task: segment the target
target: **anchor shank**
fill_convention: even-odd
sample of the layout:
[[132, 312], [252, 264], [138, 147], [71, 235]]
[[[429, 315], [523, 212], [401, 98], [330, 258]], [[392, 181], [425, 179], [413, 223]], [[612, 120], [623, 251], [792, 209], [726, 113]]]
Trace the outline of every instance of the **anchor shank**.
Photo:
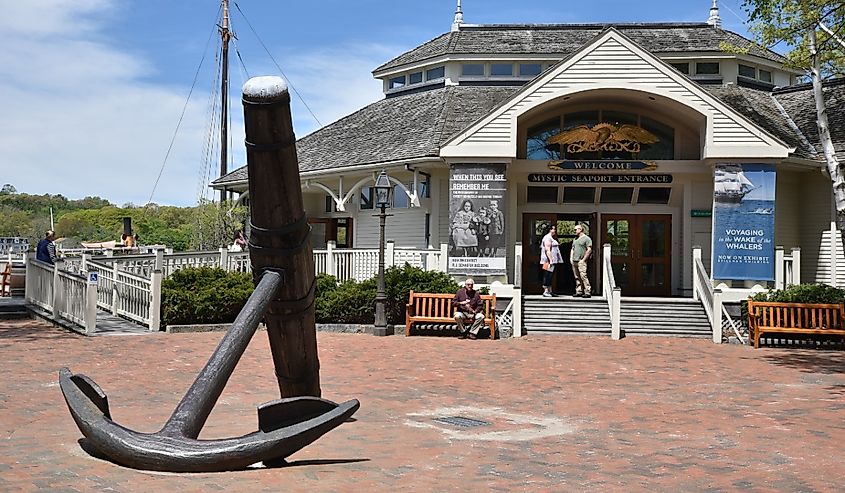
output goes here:
[[208, 417], [240, 358], [243, 354], [263, 317], [271, 300], [275, 297], [279, 288], [282, 284], [282, 275], [268, 270], [263, 276], [231, 327], [218, 346], [161, 431], [164, 435], [197, 438]]

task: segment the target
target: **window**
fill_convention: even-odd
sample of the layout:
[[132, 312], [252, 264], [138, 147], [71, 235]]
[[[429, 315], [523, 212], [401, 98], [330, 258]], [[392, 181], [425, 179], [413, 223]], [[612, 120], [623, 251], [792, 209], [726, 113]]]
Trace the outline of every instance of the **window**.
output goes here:
[[462, 76], [484, 76], [484, 64], [462, 64]]
[[681, 73], [687, 75], [689, 75], [690, 71], [689, 70], [689, 62], [680, 62], [678, 63], [670, 63], [670, 65]]
[[445, 67], [442, 66], [440, 67], [433, 68], [426, 71], [426, 80], [428, 81], [445, 78]]
[[772, 73], [773, 72], [761, 69], [759, 71], [759, 79], [764, 82], [771, 83], [772, 83]]
[[406, 208], [410, 207], [410, 199], [407, 194], [402, 187], [398, 185], [394, 185], [392, 193], [393, 197], [393, 207], [398, 208]]
[[536, 160], [560, 159], [560, 155], [559, 144], [547, 145], [548, 138], [558, 134], [560, 131], [560, 122], [559, 118], [554, 118], [534, 127], [528, 129], [527, 140], [526, 158]]
[[[570, 130], [581, 125], [585, 125], [591, 128], [600, 122], [599, 111], [583, 111], [585, 112], [569, 113], [564, 115], [563, 130]], [[563, 159], [577, 159], [581, 160], [596, 159], [600, 159], [600, 153], [597, 151], [573, 153], [568, 153], [568, 149], [562, 148], [560, 150]]]
[[557, 203], [558, 187], [549, 187], [529, 186], [527, 192], [527, 202], [532, 203]]
[[589, 187], [565, 187], [563, 201], [565, 203], [594, 203], [595, 199], [595, 188]]
[[637, 159], [662, 159], [669, 160], [674, 159], [674, 129], [668, 126], [650, 118], [643, 116], [640, 119], [640, 126], [655, 135], [659, 140], [658, 142], [642, 146], [640, 151], [637, 155]]
[[334, 200], [331, 196], [327, 195], [325, 197], [325, 212], [329, 213], [336, 212], [337, 212], [336, 208], [336, 204]]
[[405, 80], [406, 80], [404, 75], [402, 76], [391, 78], [389, 79], [388, 88], [391, 89], [399, 88], [405, 86], [406, 84]]
[[416, 84], [421, 83], [423, 79], [423, 75], [422, 72], [414, 72], [416, 73], [411, 73], [409, 76], [409, 84]]
[[418, 181], [417, 194], [419, 198], [431, 198], [431, 181], [430, 176], [421, 175], [422, 179]]
[[756, 78], [756, 68], [748, 65], [739, 64], [739, 75], [745, 77], [752, 78]]
[[646, 188], [644, 187], [639, 189], [637, 203], [642, 204], [668, 204], [671, 192], [671, 188]]
[[537, 63], [523, 63], [519, 65], [519, 76], [535, 76], [540, 74], [542, 70], [541, 69], [541, 65]]
[[632, 202], [634, 187], [624, 187], [618, 188], [604, 187], [601, 189], [600, 200], [601, 203], [630, 203]]
[[493, 63], [491, 66], [491, 76], [513, 76], [513, 64], [509, 64]]
[[696, 75], [718, 75], [720, 72], [720, 66], [719, 62], [697, 62], [696, 65]]
[[374, 195], [375, 195], [373, 187], [363, 187], [361, 190], [360, 200], [359, 207], [362, 210], [369, 210], [374, 209]]

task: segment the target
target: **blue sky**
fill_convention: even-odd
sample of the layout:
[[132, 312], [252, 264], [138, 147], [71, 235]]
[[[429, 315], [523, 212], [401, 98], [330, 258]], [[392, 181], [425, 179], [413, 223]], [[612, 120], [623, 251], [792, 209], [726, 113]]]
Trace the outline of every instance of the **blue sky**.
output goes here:
[[[4, 35], [4, 48], [0, 53], [0, 105], [6, 118], [0, 119], [0, 184], [11, 183], [22, 193], [60, 193], [72, 199], [96, 194], [117, 204], [154, 202], [171, 205], [191, 205], [212, 194], [205, 188], [204, 150], [209, 102], [212, 95], [215, 37], [205, 46], [215, 29], [219, 0], [4, 0], [0, 26]], [[449, 30], [454, 14], [456, 0], [330, 0], [303, 2], [272, 0], [231, 0], [233, 29], [239, 38], [231, 47], [233, 169], [244, 164], [240, 87], [248, 76], [280, 74], [248, 24], [247, 20], [321, 123], [325, 125], [381, 97], [381, 85], [371, 77], [372, 69], [397, 55]], [[463, 0], [465, 23], [674, 22], [706, 21], [711, 0], [566, 2], [547, 0]], [[740, 0], [722, 0], [720, 5], [724, 28], [746, 34]], [[294, 130], [300, 138], [320, 126], [293, 93]], [[173, 146], [153, 195], [154, 186], [203, 54], [205, 60]], [[242, 69], [236, 51], [242, 56], [246, 70]]]

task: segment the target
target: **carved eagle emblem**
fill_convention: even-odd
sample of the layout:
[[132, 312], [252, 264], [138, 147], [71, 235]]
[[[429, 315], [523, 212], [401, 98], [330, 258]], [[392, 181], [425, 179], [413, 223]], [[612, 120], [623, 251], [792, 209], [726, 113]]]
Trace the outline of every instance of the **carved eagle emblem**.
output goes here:
[[547, 144], [560, 144], [563, 149], [564, 145], [568, 153], [590, 152], [603, 150], [610, 151], [625, 151], [635, 153], [639, 152], [641, 144], [650, 144], [659, 142], [659, 138], [650, 132], [638, 126], [627, 124], [617, 127], [608, 123], [600, 123], [592, 127], [581, 125], [562, 132], [547, 139]]

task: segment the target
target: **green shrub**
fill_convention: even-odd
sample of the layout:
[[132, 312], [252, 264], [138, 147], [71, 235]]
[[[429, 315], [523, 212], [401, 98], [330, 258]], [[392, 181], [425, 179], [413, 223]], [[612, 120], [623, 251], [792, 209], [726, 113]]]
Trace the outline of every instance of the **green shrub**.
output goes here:
[[[377, 276], [361, 282], [349, 281], [338, 284], [332, 276], [319, 275], [317, 279], [316, 319], [318, 323], [345, 323], [370, 324], [374, 322], [375, 298], [377, 291]], [[401, 267], [391, 267], [385, 270], [385, 313], [389, 324], [404, 324], [406, 306], [410, 291], [440, 293], [454, 293], [460, 288], [451, 277], [441, 272], [429, 272], [406, 264]]]
[[[837, 288], [824, 284], [802, 284], [790, 286], [782, 290], [771, 290], [759, 293], [752, 297], [751, 300], [762, 302], [767, 301], [771, 302], [794, 303], [821, 304], [837, 304], [845, 301], [845, 290]], [[748, 321], [747, 301], [743, 301], [741, 305], [741, 310], [742, 320]]]
[[251, 294], [254, 288], [252, 277], [250, 273], [228, 272], [218, 268], [201, 267], [180, 269], [162, 282], [162, 325], [181, 324], [222, 323], [233, 322]]

